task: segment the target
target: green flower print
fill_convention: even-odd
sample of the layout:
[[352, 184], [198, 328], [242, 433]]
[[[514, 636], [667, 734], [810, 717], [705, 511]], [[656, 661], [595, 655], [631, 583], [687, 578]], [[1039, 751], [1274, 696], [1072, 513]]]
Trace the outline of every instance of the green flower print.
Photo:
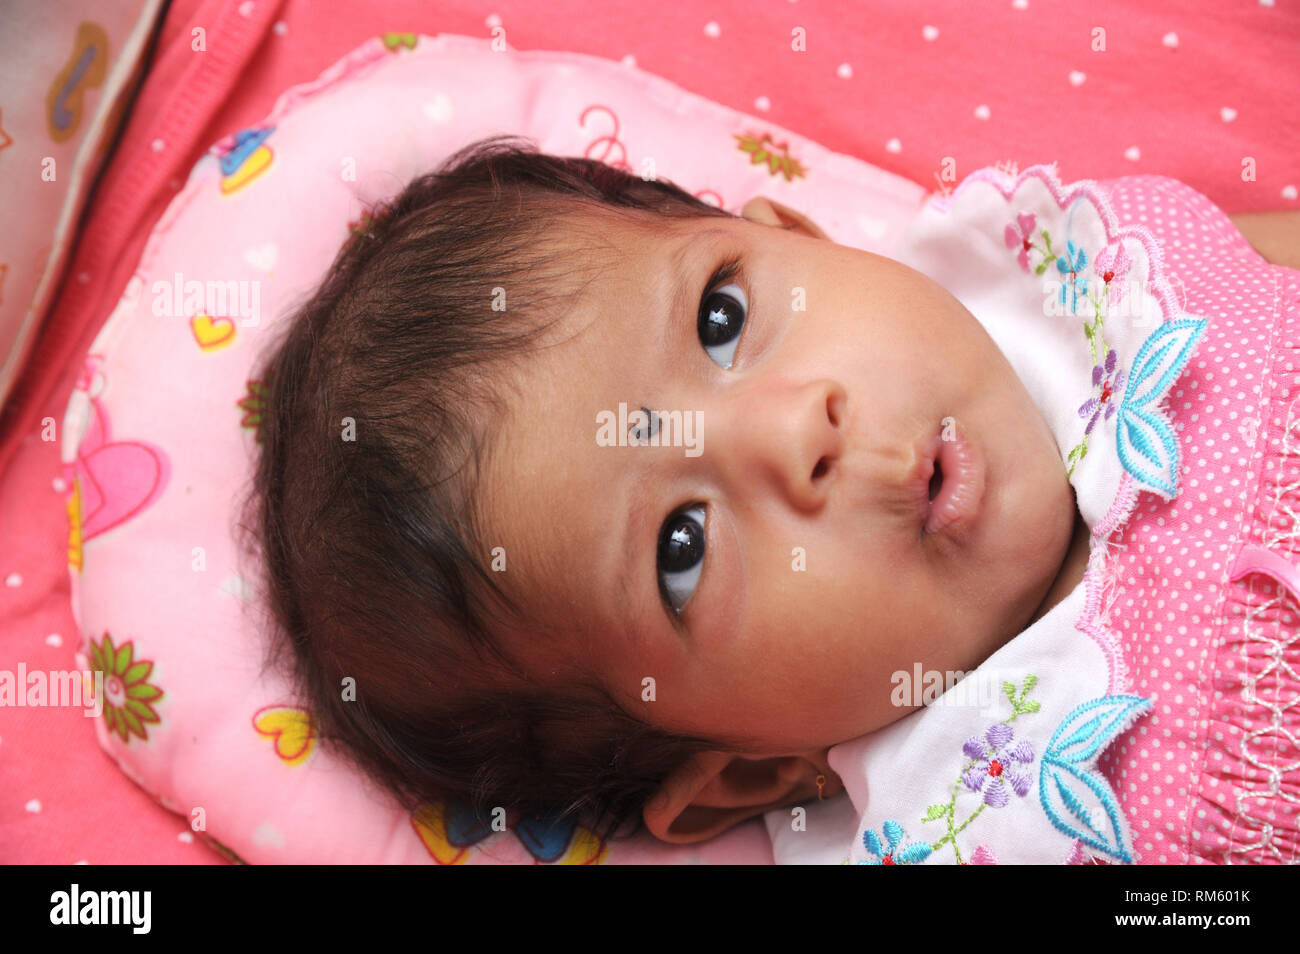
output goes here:
[[90, 657], [92, 670], [102, 673], [103, 683], [103, 714], [110, 730], [117, 733], [123, 742], [129, 742], [131, 734], [147, 742], [148, 737], [145, 723], [160, 723], [159, 717], [151, 706], [165, 695], [161, 689], [147, 681], [153, 667], [153, 662], [144, 660], [137, 662], [133, 660], [134, 648], [130, 641], [115, 649], [110, 634], [106, 632], [101, 643], [90, 642]]

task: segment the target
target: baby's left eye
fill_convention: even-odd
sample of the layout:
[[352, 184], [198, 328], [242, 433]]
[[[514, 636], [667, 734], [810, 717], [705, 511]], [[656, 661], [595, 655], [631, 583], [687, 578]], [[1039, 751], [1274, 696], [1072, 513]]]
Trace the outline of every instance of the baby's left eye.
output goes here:
[[705, 538], [704, 534], [705, 510], [703, 506], [694, 506], [670, 516], [661, 528], [657, 551], [657, 569], [661, 591], [674, 611], [680, 612], [694, 592], [700, 577], [705, 550]]
[[733, 362], [734, 354], [747, 312], [747, 300], [744, 292], [738, 284], [732, 283], [707, 294], [702, 302], [698, 318], [698, 332], [701, 343], [711, 358], [724, 369], [730, 368]]

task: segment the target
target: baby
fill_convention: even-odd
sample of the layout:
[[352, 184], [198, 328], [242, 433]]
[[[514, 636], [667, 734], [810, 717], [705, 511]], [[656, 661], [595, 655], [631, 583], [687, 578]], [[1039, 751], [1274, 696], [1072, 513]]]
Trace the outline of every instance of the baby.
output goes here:
[[[735, 217], [663, 181], [644, 181], [599, 162], [538, 154], [528, 142], [501, 136], [470, 145], [364, 220], [262, 369], [271, 408], [252, 498], [281, 644], [319, 732], [410, 807], [429, 801], [468, 803], [485, 819], [497, 807], [541, 817], [573, 816], [603, 836], [644, 827], [665, 842], [698, 842], [762, 812], [842, 790], [826, 759], [829, 747], [886, 726], [913, 711], [891, 699], [891, 672], [970, 671], [1063, 600], [1084, 578], [1090, 543], [1055, 438], [1022, 382], [982, 325], [936, 282], [890, 259], [837, 244], [801, 213], [756, 197]], [[1248, 216], [1239, 223], [1275, 261], [1294, 265], [1295, 217]]]

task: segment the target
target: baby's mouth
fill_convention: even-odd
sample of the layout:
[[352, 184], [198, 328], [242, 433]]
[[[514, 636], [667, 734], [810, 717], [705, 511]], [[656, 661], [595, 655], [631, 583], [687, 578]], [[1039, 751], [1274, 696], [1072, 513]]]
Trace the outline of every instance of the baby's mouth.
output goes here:
[[957, 433], [952, 440], [945, 440], [939, 435], [930, 438], [922, 448], [922, 463], [916, 488], [919, 511], [923, 532], [929, 535], [943, 533], [954, 536], [965, 536], [979, 520], [986, 479], [984, 460], [979, 447], [968, 440], [965, 434]]
[[937, 460], [934, 465], [934, 472], [929, 482], [929, 486], [928, 495], [930, 500], [933, 501], [941, 486], [943, 477], [940, 464]]

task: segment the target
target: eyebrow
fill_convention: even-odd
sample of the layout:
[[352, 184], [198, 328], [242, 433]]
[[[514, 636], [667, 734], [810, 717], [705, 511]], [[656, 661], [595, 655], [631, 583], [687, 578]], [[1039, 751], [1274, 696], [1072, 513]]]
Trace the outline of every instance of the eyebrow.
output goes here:
[[[727, 229], [716, 227], [687, 234], [668, 259], [672, 291], [667, 311], [661, 316], [657, 355], [671, 354], [673, 341], [681, 336], [683, 327], [694, 328], [694, 323], [682, 317], [687, 311], [698, 309], [699, 301], [692, 301], [694, 294], [703, 294], [720, 277], [717, 270], [699, 290], [688, 281], [695, 270], [690, 265], [692, 252], [709, 247], [720, 239], [731, 234]], [[633, 585], [631, 578], [643, 541], [645, 526], [655, 515], [646, 516], [646, 508], [633, 505], [652, 485], [657, 472], [651, 467], [633, 467], [634, 477], [625, 484], [626, 491], [618, 502], [626, 516], [624, 523], [624, 555], [617, 577], [617, 587], [624, 607], [633, 603], [633, 594], [644, 593], [644, 588]], [[680, 617], [663, 599], [661, 583], [656, 579], [655, 604], [680, 636], [686, 635], [686, 627]], [[653, 546], [657, 570], [658, 527], [656, 528]]]

